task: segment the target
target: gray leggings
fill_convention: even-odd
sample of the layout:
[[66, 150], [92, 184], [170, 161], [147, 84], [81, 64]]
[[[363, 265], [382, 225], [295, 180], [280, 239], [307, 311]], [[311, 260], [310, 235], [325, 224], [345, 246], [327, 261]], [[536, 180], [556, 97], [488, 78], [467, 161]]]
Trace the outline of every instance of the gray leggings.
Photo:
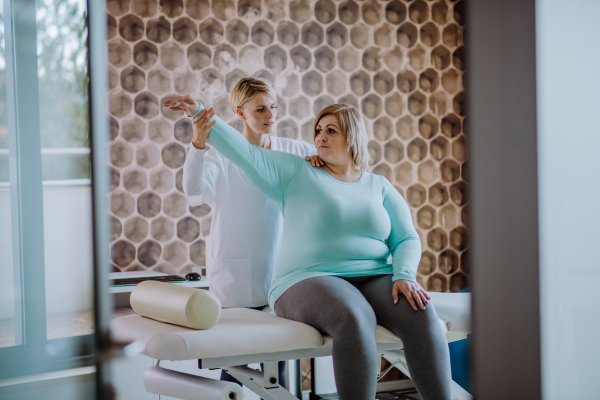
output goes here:
[[377, 324], [387, 328], [402, 340], [411, 377], [422, 399], [427, 400], [452, 400], [450, 363], [448, 346], [432, 303], [422, 310], [415, 311], [404, 296], [400, 294], [398, 304], [393, 304], [391, 275], [379, 275], [347, 278], [324, 276], [307, 279], [292, 286], [276, 302], [275, 311], [278, 316], [308, 324], [334, 339], [333, 354], [335, 380], [340, 400], [374, 400], [376, 392], [376, 378], [375, 373], [377, 358], [375, 334]]

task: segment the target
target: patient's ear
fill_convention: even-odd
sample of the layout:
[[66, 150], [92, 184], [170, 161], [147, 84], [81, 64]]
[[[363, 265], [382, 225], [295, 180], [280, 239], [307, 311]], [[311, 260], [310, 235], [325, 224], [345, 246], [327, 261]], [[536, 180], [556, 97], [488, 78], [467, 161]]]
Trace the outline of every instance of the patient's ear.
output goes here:
[[239, 106], [236, 111], [236, 113], [243, 121], [245, 118], [243, 111]]

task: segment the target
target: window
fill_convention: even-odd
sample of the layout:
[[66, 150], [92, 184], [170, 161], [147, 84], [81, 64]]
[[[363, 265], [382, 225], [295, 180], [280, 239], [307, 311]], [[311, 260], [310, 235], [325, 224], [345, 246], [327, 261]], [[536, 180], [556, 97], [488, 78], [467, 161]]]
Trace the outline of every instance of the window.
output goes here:
[[88, 139], [88, 81], [86, 54], [87, 29], [84, 3], [79, 0], [4, 1], [11, 9], [3, 10], [0, 62], [0, 222], [0, 305], [0, 378], [63, 369], [92, 364], [93, 322], [93, 285], [92, 197], [90, 183], [90, 153]]
[[[16, 346], [15, 317], [15, 300], [12, 247], [11, 202], [9, 164], [9, 143], [7, 113], [6, 68], [4, 41], [4, 22], [0, 19], [0, 222], [0, 268], [0, 314], [0, 347]], [[0, 14], [2, 14], [4, 4], [0, 4]]]

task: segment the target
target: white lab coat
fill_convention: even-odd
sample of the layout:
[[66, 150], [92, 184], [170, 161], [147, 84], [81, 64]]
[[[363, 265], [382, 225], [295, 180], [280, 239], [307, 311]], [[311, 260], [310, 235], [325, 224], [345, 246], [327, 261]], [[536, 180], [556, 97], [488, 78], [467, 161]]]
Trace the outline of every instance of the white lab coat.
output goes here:
[[[280, 253], [283, 216], [278, 205], [254, 188], [242, 170], [215, 150], [199, 150], [191, 145], [183, 168], [183, 187], [189, 206], [196, 206], [206, 203], [211, 206], [213, 212], [208, 253], [212, 259], [206, 261], [210, 269], [210, 291], [218, 296], [223, 307], [258, 307], [268, 304], [267, 296], [275, 266]], [[307, 143], [291, 139], [271, 136], [271, 150], [289, 153], [303, 157], [317, 154], [315, 147]]]

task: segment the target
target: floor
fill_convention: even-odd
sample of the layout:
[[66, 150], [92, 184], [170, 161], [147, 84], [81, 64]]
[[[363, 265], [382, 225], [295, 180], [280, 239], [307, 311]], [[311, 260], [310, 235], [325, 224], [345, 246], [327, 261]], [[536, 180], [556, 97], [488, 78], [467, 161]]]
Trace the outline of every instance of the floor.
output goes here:
[[396, 400], [421, 399], [417, 392], [405, 391], [398, 391], [400, 392], [386, 393], [378, 393], [376, 399], [379, 400]]
[[[47, 315], [46, 332], [47, 330], [47, 339], [53, 339], [76, 336], [91, 334], [94, 330], [93, 311], [85, 311], [83, 312], [61, 314]], [[15, 346], [15, 327], [13, 319], [4, 319], [0, 321], [0, 347], [8, 347]]]

